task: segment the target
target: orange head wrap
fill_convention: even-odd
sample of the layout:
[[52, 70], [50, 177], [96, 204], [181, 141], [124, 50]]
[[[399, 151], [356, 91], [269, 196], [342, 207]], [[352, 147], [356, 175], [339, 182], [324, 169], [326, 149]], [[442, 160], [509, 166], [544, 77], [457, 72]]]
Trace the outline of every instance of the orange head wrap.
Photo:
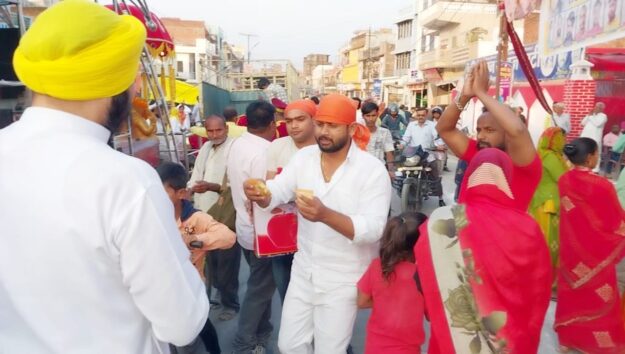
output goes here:
[[352, 99], [339, 94], [331, 94], [322, 98], [320, 102], [315, 120], [329, 123], [349, 125], [354, 125], [355, 129], [352, 138], [358, 147], [365, 151], [370, 138], [370, 131], [364, 125], [356, 123], [356, 107]]
[[317, 106], [313, 101], [309, 100], [300, 99], [289, 103], [285, 110], [285, 116], [291, 111], [295, 110], [299, 110], [304, 112], [311, 116], [311, 117], [315, 117], [317, 110]]

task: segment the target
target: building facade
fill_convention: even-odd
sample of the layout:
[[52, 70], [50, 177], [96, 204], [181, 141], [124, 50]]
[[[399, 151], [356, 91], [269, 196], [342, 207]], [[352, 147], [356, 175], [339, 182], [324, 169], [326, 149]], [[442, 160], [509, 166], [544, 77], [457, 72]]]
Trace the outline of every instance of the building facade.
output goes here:
[[393, 77], [395, 64], [395, 35], [392, 29], [383, 29], [360, 31], [355, 32], [349, 43], [340, 50], [340, 69], [338, 75], [337, 90], [342, 93], [363, 98], [371, 97], [375, 95], [374, 88], [381, 81], [386, 78]]

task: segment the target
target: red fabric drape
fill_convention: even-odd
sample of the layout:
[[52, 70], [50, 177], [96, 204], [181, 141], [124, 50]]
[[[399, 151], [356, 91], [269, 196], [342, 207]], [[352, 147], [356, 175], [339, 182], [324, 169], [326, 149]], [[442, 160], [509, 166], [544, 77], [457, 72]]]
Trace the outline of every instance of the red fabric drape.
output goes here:
[[560, 267], [558, 271], [558, 302], [555, 327], [562, 345], [589, 353], [625, 353], [625, 329], [620, 309], [620, 300], [617, 287], [616, 264], [625, 254], [625, 211], [621, 208], [614, 187], [608, 180], [585, 170], [575, 169], [563, 175], [559, 181], [559, 187], [561, 200], [560, 235]]
[[[506, 312], [506, 323], [497, 334], [497, 338], [507, 342], [506, 352], [513, 354], [525, 354], [537, 352], [543, 322], [550, 298], [552, 277], [549, 252], [540, 228], [527, 213], [516, 208], [514, 200], [506, 195], [499, 187], [489, 184], [481, 184], [466, 190], [465, 198], [467, 226], [459, 231], [459, 243], [464, 255], [471, 254], [470, 258], [464, 257], [465, 265], [472, 263], [476, 277], [469, 281], [481, 319], [495, 312]], [[421, 227], [421, 236], [415, 248], [418, 271], [432, 327], [432, 339], [429, 353], [465, 353], [467, 348], [454, 348], [449, 331], [449, 327], [432, 260], [436, 256], [430, 248], [427, 228]], [[500, 167], [509, 181], [512, 177], [512, 162], [506, 154], [496, 149], [487, 149], [477, 154], [466, 171], [471, 176], [481, 164], [490, 163]], [[454, 267], [454, 260], [450, 260], [449, 266]]]
[[527, 79], [530, 86], [533, 90], [537, 98], [541, 105], [550, 115], [553, 114], [551, 108], [547, 102], [542, 91], [540, 84], [535, 74], [526, 52], [522, 43], [516, 32], [512, 23], [506, 21], [506, 29], [522, 69]]

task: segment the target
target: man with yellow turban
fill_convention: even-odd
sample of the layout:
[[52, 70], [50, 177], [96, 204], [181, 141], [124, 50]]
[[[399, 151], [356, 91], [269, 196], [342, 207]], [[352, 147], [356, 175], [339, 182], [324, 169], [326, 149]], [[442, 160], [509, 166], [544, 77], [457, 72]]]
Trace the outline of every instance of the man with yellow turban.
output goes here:
[[379, 241], [388, 216], [391, 193], [391, 183], [385, 167], [379, 160], [365, 151], [368, 137], [366, 128], [356, 123], [356, 109], [349, 98], [335, 93], [322, 98], [315, 116], [315, 137], [318, 145], [302, 148], [273, 180], [267, 181], [266, 188], [258, 188], [258, 181], [247, 181], [244, 186], [247, 198], [269, 211], [281, 204], [295, 200], [298, 210], [298, 251], [294, 257], [291, 278], [284, 303], [278, 344], [281, 353], [312, 353], [314, 340], [314, 354], [345, 354], [350, 341], [357, 312], [356, 301], [356, 284], [373, 258], [377, 257]]
[[33, 105], [25, 111], [20, 121], [0, 131], [0, 285], [0, 311], [3, 325], [0, 331], [0, 351], [8, 353], [169, 353], [168, 342], [182, 347], [195, 339], [206, 321], [209, 307], [204, 286], [192, 264], [173, 217], [173, 207], [155, 171], [145, 162], [118, 152], [107, 146], [108, 138], [128, 116], [141, 53], [146, 37], [145, 27], [134, 17], [117, 14], [89, 0], [64, 0], [44, 11], [25, 34], [14, 54], [14, 68], [19, 78], [33, 93]]

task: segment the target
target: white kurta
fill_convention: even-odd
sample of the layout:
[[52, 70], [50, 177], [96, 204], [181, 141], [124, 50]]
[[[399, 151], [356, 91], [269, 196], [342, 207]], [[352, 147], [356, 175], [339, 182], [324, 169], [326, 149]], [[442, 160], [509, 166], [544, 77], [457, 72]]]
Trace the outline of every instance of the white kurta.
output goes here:
[[267, 171], [270, 172], [277, 173], [278, 169], [282, 169], [288, 164], [291, 159], [299, 150], [290, 136], [286, 136], [272, 141], [267, 151]]
[[141, 160], [121, 154], [106, 145], [109, 133], [104, 127], [87, 120], [64, 112], [42, 108], [27, 108], [20, 121], [0, 131], [0, 349], [1, 353], [86, 353], [147, 354], [169, 352], [166, 342], [184, 346], [196, 337], [206, 320], [209, 308], [204, 285], [189, 259], [189, 253], [182, 241], [174, 219], [174, 209], [154, 169]]
[[[213, 147], [212, 141], [206, 142], [199, 151], [188, 186], [191, 187], [198, 181], [205, 181], [211, 183], [222, 184], [225, 172], [226, 172], [227, 157], [230, 147], [234, 140], [229, 138], [217, 147]], [[208, 191], [204, 193], [195, 193], [193, 197], [195, 208], [205, 212], [209, 210], [219, 198], [219, 194], [212, 191]]]
[[273, 199], [266, 210], [293, 200], [297, 189], [311, 190], [327, 207], [350, 217], [354, 227], [355, 234], [352, 241], [323, 223], [309, 221], [298, 215], [298, 251], [294, 257], [291, 280], [284, 304], [279, 339], [280, 351], [284, 353], [312, 353], [311, 338], [315, 338], [315, 353], [332, 354], [344, 353], [351, 337], [356, 313], [356, 284], [372, 260], [379, 253], [379, 241], [388, 216], [391, 193], [391, 183], [384, 165], [376, 158], [352, 144], [346, 160], [337, 170], [328, 184], [324, 180], [320, 164], [321, 153], [317, 145], [306, 147], [300, 150], [276, 178], [266, 182]]
[[[607, 116], [603, 113], [596, 113], [598, 114], [589, 115], [584, 118], [580, 124], [584, 127], [579, 137], [585, 137], [590, 138], [596, 141], [598, 145], [598, 150], [601, 156], [602, 148], [603, 132], [605, 125], [607, 122]], [[595, 170], [596, 172], [599, 171], [600, 161], [599, 161]]]
[[227, 172], [231, 188], [233, 203], [236, 210], [236, 228], [237, 240], [242, 247], [248, 250], [254, 250], [254, 227], [246, 207], [247, 198], [243, 189], [243, 185], [246, 180], [251, 178], [260, 179], [265, 179], [267, 170], [266, 165], [267, 159], [266, 152], [270, 145], [269, 141], [258, 136], [245, 132], [241, 137], [237, 138], [232, 145], [228, 158], [227, 167]]

